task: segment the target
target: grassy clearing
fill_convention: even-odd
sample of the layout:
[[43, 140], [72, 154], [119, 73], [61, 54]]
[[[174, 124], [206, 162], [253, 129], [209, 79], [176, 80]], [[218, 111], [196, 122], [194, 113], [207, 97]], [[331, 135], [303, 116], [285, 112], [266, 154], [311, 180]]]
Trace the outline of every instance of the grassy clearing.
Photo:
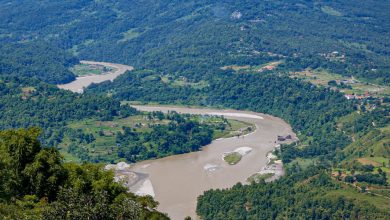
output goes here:
[[235, 71], [245, 70], [251, 68], [251, 66], [249, 65], [240, 66], [236, 65], [230, 65], [228, 66], [224, 66], [220, 68], [223, 70], [227, 70], [231, 69]]
[[343, 125], [347, 125], [347, 127], [353, 122], [357, 120], [360, 116], [360, 114], [356, 111], [353, 112], [338, 119], [337, 123], [337, 127], [340, 129], [342, 129], [346, 126]]
[[235, 152], [231, 152], [231, 153], [226, 154], [223, 158], [225, 162], [226, 162], [230, 165], [234, 165], [238, 163], [242, 158], [242, 155], [239, 153]]
[[342, 92], [346, 94], [353, 94], [362, 95], [368, 92], [375, 97], [381, 97], [390, 95], [390, 87], [378, 85], [366, 82], [360, 81], [354, 78], [342, 76], [322, 69], [317, 69], [313, 70], [311, 69], [307, 69], [304, 71], [298, 72], [294, 72], [290, 73], [290, 77], [295, 78], [295, 77], [312, 83], [316, 85], [324, 86], [328, 86], [328, 81], [334, 80], [338, 83], [344, 80], [354, 82], [349, 84], [353, 89], [344, 88], [338, 89]]
[[[68, 127], [76, 130], [80, 129], [86, 134], [92, 134], [95, 139], [92, 143], [88, 144], [78, 144], [77, 148], [83, 148], [87, 150], [88, 154], [93, 157], [101, 156], [109, 159], [112, 153], [112, 149], [116, 146], [116, 132], [123, 132], [122, 126], [136, 128], [137, 132], [144, 132], [151, 131], [150, 125], [158, 122], [147, 121], [144, 115], [137, 115], [126, 118], [118, 119], [111, 121], [101, 121], [93, 119], [89, 119], [81, 121], [77, 121], [69, 124]], [[69, 138], [64, 138], [63, 142], [60, 145], [61, 149], [61, 153], [63, 153], [66, 161], [79, 161], [78, 155], [74, 155], [67, 153], [68, 149], [72, 142]], [[159, 121], [158, 123], [163, 124], [169, 122], [163, 121]]]
[[88, 46], [96, 42], [92, 39], [88, 39], [86, 40], [80, 44], [79, 45], [75, 45], [71, 48], [68, 51], [74, 55], [74, 56], [78, 56], [79, 54], [79, 50], [81, 46], [81, 48], [87, 46]]
[[313, 158], [298, 158], [294, 160], [291, 163], [285, 164], [287, 167], [293, 164], [296, 164], [303, 169], [306, 169], [316, 164], [317, 163], [317, 159]]
[[239, 134], [241, 135], [245, 135], [250, 133], [254, 131], [255, 130], [255, 126], [252, 124], [246, 122], [235, 120], [228, 120], [229, 123], [226, 129], [222, 131], [219, 130], [215, 131], [214, 135], [214, 139], [223, 138], [228, 138], [236, 136]]
[[343, 150], [350, 159], [361, 158], [365, 158], [372, 161], [382, 164], [384, 161], [387, 165], [389, 163], [388, 159], [390, 159], [390, 154], [388, 149], [388, 145], [390, 142], [390, 133], [389, 131], [390, 125], [386, 126], [386, 127], [378, 129], [374, 129], [370, 131], [366, 134], [360, 137], [356, 138], [356, 141], [352, 143]]
[[162, 76], [164, 77], [161, 77], [162, 82], [163, 82], [172, 86], [181, 87], [188, 86], [197, 89], [201, 89], [206, 87], [209, 85], [207, 81], [203, 80], [202, 80], [198, 82], [191, 82], [187, 81], [187, 79], [183, 77], [182, 78], [174, 79], [172, 77], [166, 76]]
[[373, 193], [388, 197], [390, 198], [390, 189], [371, 189], [370, 191]]
[[278, 60], [280, 61], [275, 61], [267, 63], [260, 65], [255, 66], [245, 65], [241, 66], [237, 65], [233, 65], [225, 66], [221, 67], [222, 70], [229, 70], [229, 69], [233, 70], [237, 72], [241, 71], [243, 73], [258, 72], [262, 72], [268, 70], [272, 70], [274, 69], [284, 61], [282, 60]]
[[113, 71], [113, 68], [105, 67], [107, 66], [97, 65], [96, 65], [81, 64], [73, 66], [70, 70], [76, 75], [79, 76], [91, 75], [92, 74], [97, 75], [104, 74], [108, 72]]
[[66, 151], [62, 150], [61, 153], [61, 154], [63, 157], [64, 161], [69, 162], [79, 163], [82, 161], [79, 158], [71, 154]]
[[274, 69], [279, 65], [284, 62], [283, 60], [279, 60], [279, 61], [270, 62], [262, 65], [253, 67], [253, 70], [260, 72], [262, 72], [268, 70], [272, 70]]
[[136, 28], [132, 29], [131, 29], [123, 33], [123, 38], [117, 42], [125, 42], [136, 38], [142, 34], [143, 33], [138, 32]]
[[342, 16], [342, 13], [329, 6], [323, 6], [322, 8], [321, 6], [321, 11], [329, 15], [334, 16]]
[[368, 159], [375, 162], [379, 164], [380, 167], [383, 163], [388, 164], [390, 159], [390, 158], [380, 157], [369, 157], [371, 158], [366, 158]]
[[390, 199], [380, 196], [376, 196], [371, 194], [358, 192], [358, 190], [350, 187], [348, 186], [343, 186], [343, 188], [339, 190], [335, 190], [330, 192], [325, 195], [327, 197], [333, 198], [334, 197], [343, 196], [349, 199], [355, 199], [359, 201], [366, 202], [375, 206], [380, 209], [386, 210], [390, 210]]

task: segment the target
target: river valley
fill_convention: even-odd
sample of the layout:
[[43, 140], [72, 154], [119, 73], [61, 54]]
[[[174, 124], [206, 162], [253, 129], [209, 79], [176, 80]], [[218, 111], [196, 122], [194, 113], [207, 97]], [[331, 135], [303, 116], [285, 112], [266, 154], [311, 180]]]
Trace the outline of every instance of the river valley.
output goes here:
[[[264, 114], [246, 111], [228, 110], [202, 108], [134, 105], [139, 111], [160, 111], [164, 112], [173, 111], [180, 113], [223, 116], [227, 118], [247, 122], [254, 124], [256, 128], [253, 132], [243, 136], [220, 139], [215, 140], [198, 152], [176, 155], [154, 160], [143, 161], [126, 167], [120, 173], [131, 180], [126, 186], [133, 192], [139, 195], [152, 195], [159, 203], [158, 210], [166, 213], [174, 220], [183, 220], [187, 215], [196, 220], [196, 207], [197, 197], [207, 190], [229, 188], [239, 182], [246, 183], [247, 178], [260, 171], [268, 164], [267, 153], [273, 150], [278, 144], [278, 135], [283, 136], [292, 135], [292, 140], [297, 139], [289, 124], [279, 118]], [[88, 85], [114, 79], [128, 70], [134, 70], [131, 66], [110, 63], [89, 61], [82, 61], [83, 64], [106, 66], [115, 69], [107, 74], [97, 75], [90, 75], [79, 77], [73, 82], [63, 85], [58, 85], [59, 88], [81, 93]], [[243, 151], [241, 160], [236, 165], [230, 165], [222, 159], [226, 153]]]

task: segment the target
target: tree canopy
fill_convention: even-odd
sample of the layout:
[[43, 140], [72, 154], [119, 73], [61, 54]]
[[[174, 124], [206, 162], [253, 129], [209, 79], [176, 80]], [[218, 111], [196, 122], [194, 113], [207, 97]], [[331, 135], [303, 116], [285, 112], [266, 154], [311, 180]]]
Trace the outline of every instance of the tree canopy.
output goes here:
[[0, 218], [19, 219], [23, 218], [34, 219], [168, 219], [168, 217], [156, 211], [157, 203], [150, 197], [139, 197], [127, 192], [126, 188], [119, 183], [114, 182], [114, 174], [109, 171], [105, 171], [101, 165], [85, 164], [62, 163], [62, 157], [55, 148], [42, 148], [38, 138], [40, 130], [35, 128], [26, 129], [0, 131]]

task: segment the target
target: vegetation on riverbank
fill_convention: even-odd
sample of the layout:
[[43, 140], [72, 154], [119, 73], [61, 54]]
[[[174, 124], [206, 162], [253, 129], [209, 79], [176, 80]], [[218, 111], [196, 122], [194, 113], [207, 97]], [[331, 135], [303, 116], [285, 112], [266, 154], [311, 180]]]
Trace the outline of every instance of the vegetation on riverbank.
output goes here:
[[83, 64], [79, 64], [70, 68], [70, 72], [71, 71], [77, 76], [84, 76], [93, 74], [94, 75], [99, 75], [104, 74], [109, 72], [114, 71], [114, 69], [109, 67], [99, 65]]
[[353, 218], [358, 219], [385, 219], [388, 213], [389, 207], [388, 199], [381, 197], [358, 192], [355, 188], [339, 183], [331, 178], [328, 173], [317, 168], [312, 167], [305, 171], [297, 173], [292, 173], [276, 182], [253, 184], [247, 185], [237, 184], [230, 189], [219, 190], [221, 189], [207, 191], [198, 198], [197, 212], [199, 216], [206, 220], [233, 219], [271, 219], [286, 218], [290, 219], [294, 218], [335, 219]]
[[258, 173], [254, 174], [252, 176], [248, 177], [247, 182], [252, 183], [264, 183], [265, 181], [266, 180], [274, 176], [276, 174], [272, 173], [265, 173], [263, 174]]
[[105, 162], [114, 163], [124, 160], [128, 162], [134, 162], [142, 160], [164, 157], [169, 155], [186, 153], [199, 150], [201, 147], [210, 143], [212, 139], [228, 136], [247, 125], [247, 123], [231, 120], [227, 120], [221, 117], [193, 115], [186, 114], [182, 115], [175, 112], [164, 114], [160, 112], [145, 113], [141, 113], [125, 118], [115, 118], [109, 121], [102, 121], [91, 119], [70, 123], [67, 127], [73, 131], [65, 134], [63, 141], [59, 146], [68, 159], [72, 160], [77, 158], [82, 161]]

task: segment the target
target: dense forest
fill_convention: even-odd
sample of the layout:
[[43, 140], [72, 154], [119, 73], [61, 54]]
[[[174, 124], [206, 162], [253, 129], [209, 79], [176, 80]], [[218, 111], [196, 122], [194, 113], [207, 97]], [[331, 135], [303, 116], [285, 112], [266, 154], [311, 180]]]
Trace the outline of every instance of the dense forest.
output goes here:
[[118, 183], [114, 182], [114, 173], [104, 170], [102, 166], [91, 164], [83, 164], [63, 163], [62, 158], [58, 151], [53, 148], [43, 148], [38, 139], [40, 131], [34, 127], [29, 129], [10, 130], [0, 131], [0, 219], [146, 219], [168, 219], [168, 217], [154, 210], [158, 204], [150, 197], [139, 197], [127, 192], [127, 189]]
[[0, 75], [8, 75], [35, 78], [48, 83], [57, 84], [66, 83], [75, 80], [75, 75], [68, 69], [72, 66], [78, 63], [78, 59], [69, 53], [64, 51], [61, 49], [52, 45], [42, 41], [30, 42], [6, 44], [0, 44]]
[[87, 0], [65, 1], [42, 1], [38, 3], [32, 0], [14, 1], [2, 0], [0, 6], [0, 42], [32, 41], [36, 39], [45, 40], [72, 52], [82, 58], [130, 64], [135, 66], [152, 68], [172, 74], [183, 75], [197, 80], [207, 77], [220, 67], [227, 65], [258, 65], [273, 60], [287, 59], [288, 66], [302, 69], [308, 67], [323, 67], [343, 75], [352, 75], [379, 83], [388, 84], [389, 59], [388, 26], [390, 5], [388, 1], [347, 1], [343, 0], [333, 1], [301, 1], [289, 0], [267, 1], [203, 1], [199, 2], [171, 0], [147, 1], [122, 0], [93, 1]]
[[211, 143], [213, 135], [213, 131], [212, 127], [206, 124], [200, 124], [199, 122], [193, 121], [177, 113], [171, 113], [165, 116], [160, 116], [161, 121], [165, 119], [171, 121], [166, 125], [154, 125], [152, 131], [138, 136], [135, 131], [129, 127], [125, 127], [123, 134], [119, 133], [116, 138], [116, 142], [124, 147], [118, 152], [118, 156], [122, 155], [132, 162], [142, 160], [159, 157], [162, 157], [174, 154], [181, 154], [200, 150], [201, 147]]
[[388, 212], [388, 205], [382, 206], [380, 209], [369, 203], [373, 200], [386, 203], [386, 199], [376, 197], [376, 198], [362, 196], [357, 199], [349, 197], [357, 192], [352, 188], [341, 184], [331, 179], [327, 173], [317, 168], [311, 168], [303, 172], [292, 174], [278, 181], [271, 183], [264, 183], [247, 185], [237, 184], [228, 190], [211, 190], [199, 197], [197, 210], [199, 215], [205, 220], [230, 219], [386, 219]]

